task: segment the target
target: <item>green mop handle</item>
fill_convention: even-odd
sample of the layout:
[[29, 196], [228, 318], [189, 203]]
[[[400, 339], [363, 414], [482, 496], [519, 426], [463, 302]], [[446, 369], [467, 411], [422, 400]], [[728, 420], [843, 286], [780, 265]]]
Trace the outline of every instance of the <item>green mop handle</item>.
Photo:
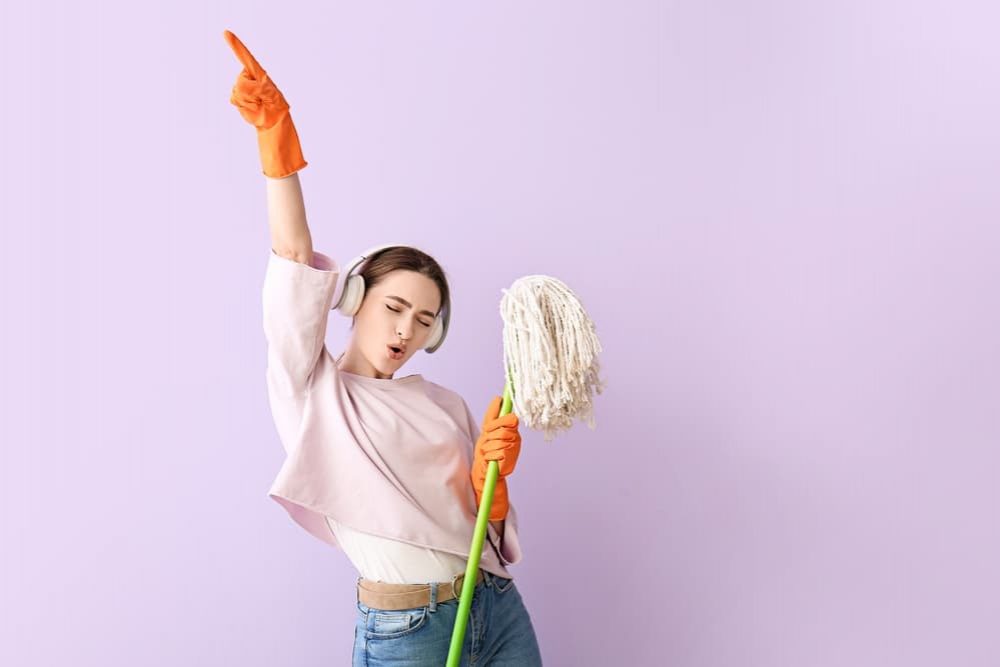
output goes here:
[[[458, 611], [453, 630], [447, 663], [447, 667], [458, 667], [479, 566], [480, 559], [487, 531], [488, 519], [499, 470], [497, 461], [489, 461], [474, 532], [461, 592]], [[512, 404], [512, 385], [509, 376], [505, 384], [499, 417], [503, 416], [511, 412]]]

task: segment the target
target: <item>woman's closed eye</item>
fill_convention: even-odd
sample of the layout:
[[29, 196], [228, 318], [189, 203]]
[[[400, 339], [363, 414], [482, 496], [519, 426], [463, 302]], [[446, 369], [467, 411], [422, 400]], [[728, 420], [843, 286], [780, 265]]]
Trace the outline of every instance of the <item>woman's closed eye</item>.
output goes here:
[[[398, 313], [401, 312], [400, 310], [393, 308], [387, 304], [386, 303], [386, 308], [387, 308], [391, 311]], [[431, 325], [418, 320], [422, 325], [426, 327], [430, 327]]]

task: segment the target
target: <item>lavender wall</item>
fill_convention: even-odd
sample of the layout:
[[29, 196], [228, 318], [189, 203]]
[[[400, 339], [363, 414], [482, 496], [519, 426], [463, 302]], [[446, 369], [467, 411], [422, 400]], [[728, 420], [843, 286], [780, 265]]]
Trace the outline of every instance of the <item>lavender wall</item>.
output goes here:
[[[459, 391], [478, 414], [503, 386], [499, 290], [529, 272], [558, 276], [576, 290], [598, 326], [608, 390], [597, 398], [597, 430], [582, 425], [550, 444], [530, 431], [509, 489], [522, 521], [523, 562], [513, 569], [549, 665], [822, 666], [1000, 665], [1000, 529], [997, 518], [1000, 423], [1000, 321], [997, 296], [1000, 199], [1000, 51], [995, 4], [983, 2], [699, 2], [312, 3], [281, 9], [274, 2], [5, 4], [0, 14], [3, 240], [2, 393], [0, 663], [8, 665], [348, 665], [353, 631], [355, 573], [343, 554], [309, 537], [265, 494], [283, 458], [266, 403], [260, 291], [269, 248], [264, 189], [253, 132], [227, 100], [239, 66], [221, 35], [228, 27], [244, 40], [289, 99], [309, 165], [301, 174], [316, 248], [343, 261], [376, 242], [412, 242], [439, 258], [451, 277], [456, 312], [446, 348], [403, 367]], [[348, 321], [332, 313], [328, 344], [342, 349]]]

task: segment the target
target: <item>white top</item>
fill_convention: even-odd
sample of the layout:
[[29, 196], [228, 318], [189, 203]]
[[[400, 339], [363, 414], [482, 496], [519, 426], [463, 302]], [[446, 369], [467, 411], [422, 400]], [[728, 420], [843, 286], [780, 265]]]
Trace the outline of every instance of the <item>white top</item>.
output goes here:
[[467, 558], [445, 552], [412, 545], [396, 540], [384, 538], [354, 530], [327, 516], [327, 521], [339, 544], [359, 574], [366, 579], [391, 583], [439, 582], [450, 581], [455, 575], [464, 573], [467, 565]]

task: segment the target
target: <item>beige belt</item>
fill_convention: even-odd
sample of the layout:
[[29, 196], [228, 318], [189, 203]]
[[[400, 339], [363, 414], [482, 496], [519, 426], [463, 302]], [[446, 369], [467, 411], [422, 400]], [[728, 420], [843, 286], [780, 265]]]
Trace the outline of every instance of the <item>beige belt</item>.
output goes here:
[[[430, 605], [431, 584], [401, 584], [373, 581], [359, 577], [357, 585], [358, 600], [369, 608], [384, 610], [397, 610], [421, 607]], [[436, 603], [440, 603], [460, 597], [466, 574], [463, 572], [454, 576], [450, 582], [437, 582], [437, 590]], [[477, 571], [476, 584], [484, 580], [482, 568]]]

